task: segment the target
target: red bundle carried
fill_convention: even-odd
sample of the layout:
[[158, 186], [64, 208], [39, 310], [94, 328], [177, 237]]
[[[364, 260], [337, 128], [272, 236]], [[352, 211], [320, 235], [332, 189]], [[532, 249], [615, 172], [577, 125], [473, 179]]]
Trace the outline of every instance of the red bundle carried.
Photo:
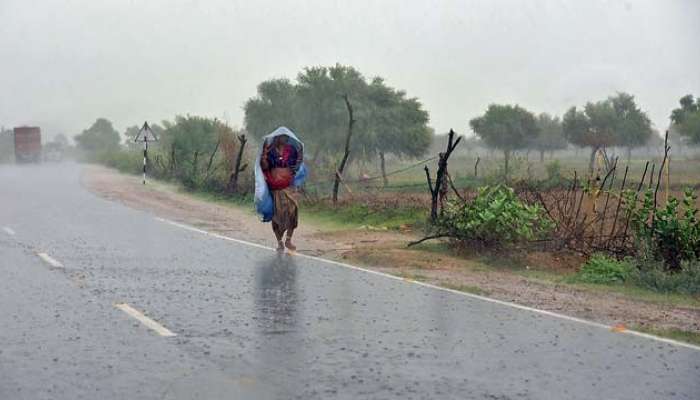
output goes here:
[[264, 172], [265, 178], [266, 181], [270, 190], [278, 190], [283, 189], [288, 187], [292, 184], [293, 178], [292, 172], [290, 168], [273, 168], [269, 171]]

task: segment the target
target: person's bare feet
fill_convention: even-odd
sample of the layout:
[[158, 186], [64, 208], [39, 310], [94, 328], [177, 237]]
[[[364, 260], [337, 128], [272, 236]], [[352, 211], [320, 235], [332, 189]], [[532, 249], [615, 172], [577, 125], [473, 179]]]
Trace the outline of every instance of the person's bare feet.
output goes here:
[[288, 238], [287, 240], [286, 238], [285, 244], [286, 248], [290, 250], [290, 251], [294, 251], [296, 250], [296, 246], [292, 243], [290, 238]]

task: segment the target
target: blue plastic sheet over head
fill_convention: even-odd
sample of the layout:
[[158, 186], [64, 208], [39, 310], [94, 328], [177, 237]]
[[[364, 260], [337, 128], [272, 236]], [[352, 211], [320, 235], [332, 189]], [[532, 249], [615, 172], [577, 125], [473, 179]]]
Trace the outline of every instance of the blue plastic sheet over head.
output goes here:
[[[288, 143], [294, 146], [297, 150], [299, 154], [303, 156], [303, 151], [304, 145], [291, 130], [285, 127], [280, 127], [264, 137], [257, 153], [255, 164], [255, 196], [254, 200], [256, 211], [263, 222], [267, 222], [271, 221], [274, 210], [273, 200], [267, 184], [260, 164], [263, 148], [265, 144], [272, 144], [275, 137], [285, 135], [289, 138]], [[304, 183], [307, 175], [307, 171], [302, 157], [302, 161], [295, 173], [292, 186], [299, 187]]]

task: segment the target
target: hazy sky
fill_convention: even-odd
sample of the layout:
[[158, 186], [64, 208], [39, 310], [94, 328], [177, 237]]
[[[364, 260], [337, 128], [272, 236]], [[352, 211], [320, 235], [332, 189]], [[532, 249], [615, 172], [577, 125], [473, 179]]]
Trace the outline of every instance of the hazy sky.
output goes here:
[[367, 76], [381, 75], [392, 85], [420, 98], [431, 115], [431, 124], [439, 133], [451, 129], [468, 133], [467, 120], [483, 112], [490, 102], [517, 103], [535, 112], [562, 113], [570, 106], [604, 98], [617, 91], [632, 92], [660, 130], [668, 124], [668, 115], [680, 96], [689, 93], [700, 95], [700, 0], [608, 1], [598, 0], [544, 1], [452, 1], [310, 0], [290, 1], [64, 0], [0, 0], [0, 125], [39, 124], [47, 134], [80, 132], [99, 116], [111, 119], [120, 130], [129, 125], [172, 118], [176, 114], [200, 114], [228, 119], [233, 126], [242, 126], [244, 100], [254, 95], [257, 83], [276, 76], [293, 78], [303, 66], [341, 63], [355, 66]]

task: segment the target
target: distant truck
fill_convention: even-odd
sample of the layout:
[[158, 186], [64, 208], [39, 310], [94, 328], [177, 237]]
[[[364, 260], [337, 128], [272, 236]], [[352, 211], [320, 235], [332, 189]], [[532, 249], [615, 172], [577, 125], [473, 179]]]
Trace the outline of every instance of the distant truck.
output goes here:
[[39, 127], [14, 127], [14, 137], [15, 157], [16, 163], [40, 162], [42, 157], [42, 152], [41, 131]]

